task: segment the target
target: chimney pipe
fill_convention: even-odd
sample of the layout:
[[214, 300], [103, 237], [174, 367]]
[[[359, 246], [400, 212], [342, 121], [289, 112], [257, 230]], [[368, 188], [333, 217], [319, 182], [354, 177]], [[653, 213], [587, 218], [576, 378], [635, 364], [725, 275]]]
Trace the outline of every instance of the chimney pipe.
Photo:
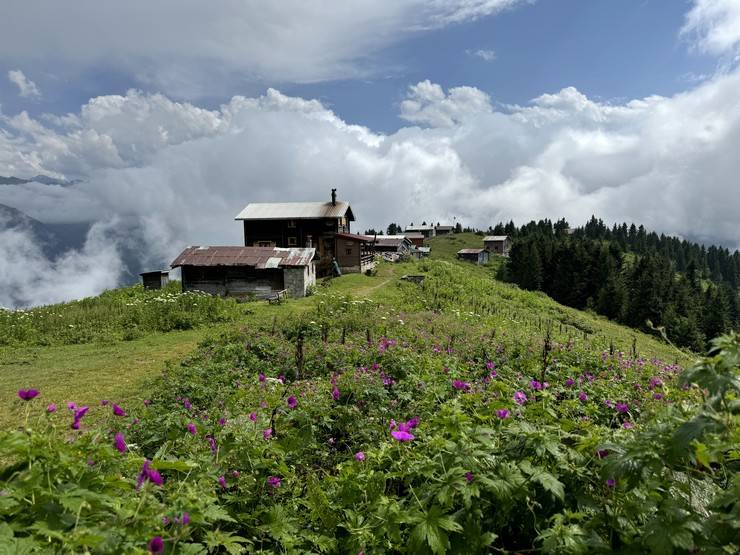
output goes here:
[[336, 206], [336, 188], [332, 188], [331, 191], [331, 198], [332, 206]]

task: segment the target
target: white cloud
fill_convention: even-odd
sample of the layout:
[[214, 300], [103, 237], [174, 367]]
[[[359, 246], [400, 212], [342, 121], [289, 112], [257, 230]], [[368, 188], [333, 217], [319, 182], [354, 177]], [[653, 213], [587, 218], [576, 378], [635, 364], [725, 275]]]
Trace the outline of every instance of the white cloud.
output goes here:
[[737, 54], [740, 46], [740, 0], [694, 0], [694, 4], [691, 10], [687, 13], [685, 23], [681, 33], [685, 36], [689, 35], [694, 38], [699, 49], [706, 52], [717, 55], [732, 53]]
[[522, 0], [355, 0], [351, 2], [290, 0], [267, 2], [260, 0], [128, 0], [124, 2], [102, 2], [98, 0], [75, 0], [74, 5], [56, 0], [4, 0], [0, 29], [0, 51], [8, 62], [29, 67], [37, 64], [58, 74], [74, 78], [82, 71], [93, 69], [117, 70], [137, 79], [141, 85], [181, 97], [217, 96], [247, 83], [313, 82], [323, 80], [363, 76], [376, 71], [375, 56], [384, 48], [419, 32], [490, 15], [527, 2]]
[[466, 86], [451, 88], [446, 95], [441, 86], [426, 80], [409, 87], [408, 96], [401, 104], [401, 117], [408, 121], [434, 127], [450, 127], [463, 121], [471, 116], [492, 111], [489, 95], [476, 88]]
[[37, 86], [33, 81], [29, 80], [21, 70], [8, 70], [8, 79], [18, 87], [20, 97], [26, 97], [37, 98], [41, 96], [41, 93]]
[[466, 54], [473, 57], [477, 57], [481, 59], [486, 62], [491, 62], [497, 59], [497, 56], [494, 50], [480, 49], [477, 50], [466, 50]]
[[[409, 96], [401, 106], [403, 117], [427, 127], [405, 127], [388, 136], [346, 122], [317, 101], [287, 96], [271, 89], [261, 97], [235, 97], [214, 111], [135, 91], [92, 99], [76, 114], [61, 116], [48, 126], [24, 113], [0, 119], [0, 175], [48, 173], [85, 178], [84, 182], [65, 187], [36, 184], [0, 187], [0, 203], [15, 207], [42, 221], [75, 221], [83, 218], [106, 223], [95, 244], [61, 264], [40, 260], [32, 247], [16, 238], [3, 236], [0, 243], [17, 254], [0, 252], [0, 259], [21, 260], [27, 248], [29, 260], [47, 279], [34, 281], [40, 289], [26, 289], [22, 296], [47, 303], [51, 294], [40, 285], [61, 279], [63, 295], [76, 296], [83, 293], [71, 287], [76, 270], [90, 273], [84, 295], [111, 285], [120, 272], [121, 252], [133, 252], [147, 268], [161, 267], [187, 244], [240, 244], [241, 228], [233, 218], [248, 201], [328, 199], [330, 187], [338, 187], [341, 198], [349, 199], [359, 220], [355, 229], [415, 221], [453, 221], [483, 227], [501, 221], [564, 216], [573, 223], [583, 223], [592, 213], [608, 221], [634, 221], [661, 232], [718, 240], [738, 248], [740, 192], [736, 181], [740, 166], [736, 152], [740, 139], [740, 70], [713, 77], [687, 92], [670, 97], [649, 97], [618, 104], [595, 102], [573, 87], [542, 95], [526, 105], [493, 112], [488, 95], [470, 86], [445, 90], [427, 80], [409, 88]], [[0, 290], [7, 291], [23, 285], [7, 271], [0, 278]], [[113, 270], [96, 274], [99, 265]], [[10, 266], [21, 272], [21, 262]], [[99, 251], [109, 258], [94, 258]]]

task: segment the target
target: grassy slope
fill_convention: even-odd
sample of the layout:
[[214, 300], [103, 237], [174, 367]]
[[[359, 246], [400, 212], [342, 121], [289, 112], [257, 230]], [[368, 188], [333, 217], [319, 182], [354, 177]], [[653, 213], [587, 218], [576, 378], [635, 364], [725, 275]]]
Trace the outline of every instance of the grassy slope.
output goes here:
[[[96, 402], [103, 397], [117, 400], [145, 398], [148, 381], [162, 369], [167, 361], [182, 359], [198, 342], [231, 326], [261, 324], [277, 318], [281, 321], [290, 321], [316, 304], [315, 297], [273, 305], [261, 302], [250, 305], [251, 311], [232, 324], [221, 324], [182, 332], [154, 333], [138, 340], [43, 347], [0, 348], [0, 425], [10, 422], [17, 388], [34, 387], [42, 390], [43, 401], [61, 403], [73, 399], [77, 402]], [[526, 339], [542, 337], [547, 322], [552, 322], [553, 339], [564, 342], [569, 339], [587, 343], [593, 349], [605, 350], [611, 342], [616, 349], [628, 352], [635, 337], [640, 355], [685, 363], [692, 358], [650, 337], [597, 316], [562, 306], [542, 294], [522, 291], [513, 286], [491, 280], [492, 266], [479, 267], [466, 263], [455, 263], [465, 265], [471, 288], [475, 283], [479, 289], [472, 291], [469, 298], [460, 302], [459, 310], [477, 312], [482, 301], [496, 312], [487, 316], [496, 329]], [[393, 306], [401, 294], [408, 295], [409, 287], [400, 288], [397, 284], [401, 276], [408, 273], [422, 273], [426, 270], [425, 262], [381, 265], [377, 275], [372, 277], [356, 274], [334, 279], [323, 286], [333, 293], [368, 297], [382, 304]], [[458, 249], [479, 244], [481, 238], [472, 234], [460, 234], [456, 236], [434, 238], [431, 243], [435, 259], [451, 260]]]

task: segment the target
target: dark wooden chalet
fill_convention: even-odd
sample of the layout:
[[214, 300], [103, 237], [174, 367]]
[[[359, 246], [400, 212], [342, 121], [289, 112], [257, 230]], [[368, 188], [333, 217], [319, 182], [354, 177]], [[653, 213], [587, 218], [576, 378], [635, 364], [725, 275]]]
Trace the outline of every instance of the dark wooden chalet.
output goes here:
[[364, 272], [374, 267], [374, 258], [373, 237], [348, 233], [338, 233], [335, 235], [336, 247], [336, 260], [342, 273], [353, 273]]
[[350, 233], [350, 224], [355, 218], [348, 202], [336, 199], [336, 189], [332, 189], [330, 202], [260, 203], [249, 203], [235, 219], [243, 221], [245, 246], [294, 248], [298, 247], [315, 248], [317, 253], [317, 270], [320, 275], [329, 275], [332, 270], [332, 262], [339, 252], [336, 240], [336, 233]]
[[491, 253], [506, 256], [508, 256], [512, 242], [508, 236], [486, 236], [483, 240], [485, 248]]
[[216, 295], [269, 298], [286, 289], [291, 297], [305, 297], [308, 288], [315, 283], [315, 248], [248, 247], [218, 246], [204, 247], [192, 246], [187, 248], [172, 262], [171, 267], [180, 267], [182, 275], [182, 291], [201, 291]]

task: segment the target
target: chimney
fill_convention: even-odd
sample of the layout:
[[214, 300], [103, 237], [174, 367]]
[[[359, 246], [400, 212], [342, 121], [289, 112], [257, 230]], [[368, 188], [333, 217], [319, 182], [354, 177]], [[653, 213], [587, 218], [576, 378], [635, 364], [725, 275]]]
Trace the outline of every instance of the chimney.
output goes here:
[[336, 188], [332, 188], [331, 191], [331, 198], [332, 206], [336, 206]]

